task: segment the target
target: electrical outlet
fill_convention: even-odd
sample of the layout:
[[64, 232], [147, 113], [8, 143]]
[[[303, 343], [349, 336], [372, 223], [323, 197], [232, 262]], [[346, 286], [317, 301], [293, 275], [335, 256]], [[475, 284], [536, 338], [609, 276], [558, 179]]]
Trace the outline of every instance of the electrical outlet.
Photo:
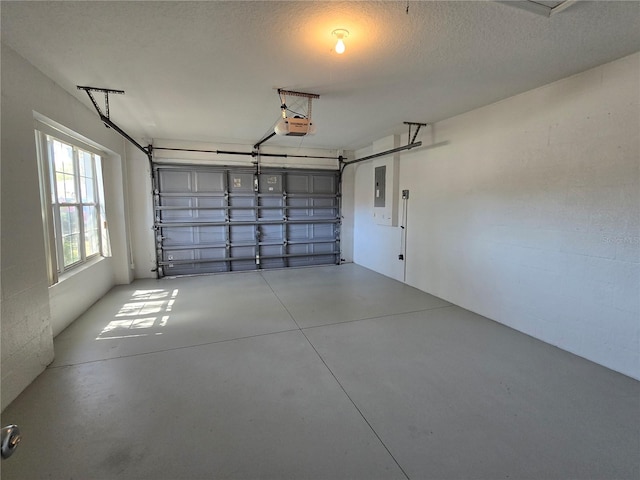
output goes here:
[[409, 197], [409, 190], [402, 190], [402, 199], [408, 199]]

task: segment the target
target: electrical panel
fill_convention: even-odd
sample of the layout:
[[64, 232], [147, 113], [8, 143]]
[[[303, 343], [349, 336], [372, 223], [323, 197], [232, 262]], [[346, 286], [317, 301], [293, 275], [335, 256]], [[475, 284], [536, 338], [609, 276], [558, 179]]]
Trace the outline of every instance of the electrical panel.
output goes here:
[[385, 207], [386, 185], [386, 165], [374, 167], [374, 207]]
[[[395, 153], [372, 160], [373, 174], [373, 215], [375, 223], [386, 226], [398, 226], [399, 188], [399, 154]], [[400, 137], [397, 135], [393, 135], [374, 142], [373, 147], [373, 153], [389, 150], [400, 146]]]

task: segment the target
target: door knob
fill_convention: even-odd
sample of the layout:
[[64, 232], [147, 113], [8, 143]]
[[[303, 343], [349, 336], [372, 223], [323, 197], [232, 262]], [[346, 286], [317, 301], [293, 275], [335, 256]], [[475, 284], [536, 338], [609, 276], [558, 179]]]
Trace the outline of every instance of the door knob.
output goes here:
[[0, 454], [3, 459], [10, 457], [17, 448], [19, 443], [21, 440], [21, 436], [19, 428], [15, 425], [10, 425], [2, 427], [1, 434], [1, 441]]

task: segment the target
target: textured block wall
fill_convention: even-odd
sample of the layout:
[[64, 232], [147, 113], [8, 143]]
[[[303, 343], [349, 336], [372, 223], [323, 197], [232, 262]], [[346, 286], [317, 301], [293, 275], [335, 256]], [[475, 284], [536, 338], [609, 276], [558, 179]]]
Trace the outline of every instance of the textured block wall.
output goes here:
[[[421, 137], [425, 145], [438, 144], [435, 148], [403, 153], [400, 162], [400, 189], [410, 189], [406, 281], [412, 285], [509, 326], [635, 378], [640, 376], [640, 54], [633, 55], [436, 124]], [[358, 167], [355, 180], [354, 258], [357, 263], [402, 280], [397, 258], [398, 230], [375, 226], [370, 216], [368, 182], [371, 167], [366, 163]]]
[[74, 286], [61, 283], [49, 289], [47, 273], [34, 126], [34, 111], [61, 124], [117, 153], [118, 160], [123, 156], [123, 141], [120, 136], [104, 128], [96, 115], [6, 45], [2, 45], [1, 68], [2, 109], [1, 176], [2, 212], [0, 269], [1, 285], [1, 375], [2, 409], [36, 378], [53, 359], [53, 333], [61, 330], [116, 283], [127, 283], [131, 278], [128, 266], [127, 239], [124, 189], [119, 160], [105, 166], [105, 189], [107, 198], [113, 257], [104, 260], [99, 271], [86, 271], [85, 279]]

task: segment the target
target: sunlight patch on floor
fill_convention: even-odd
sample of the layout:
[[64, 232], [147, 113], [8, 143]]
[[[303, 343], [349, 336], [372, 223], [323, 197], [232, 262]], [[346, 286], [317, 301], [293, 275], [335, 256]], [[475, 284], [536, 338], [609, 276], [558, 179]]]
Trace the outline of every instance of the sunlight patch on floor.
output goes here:
[[129, 338], [135, 338], [164, 334], [159, 329], [167, 326], [170, 317], [167, 313], [171, 312], [175, 303], [179, 290], [149, 289], [151, 290], [136, 290], [131, 296], [130, 301], [124, 303], [115, 316], [101, 331], [96, 340], [107, 340]]

